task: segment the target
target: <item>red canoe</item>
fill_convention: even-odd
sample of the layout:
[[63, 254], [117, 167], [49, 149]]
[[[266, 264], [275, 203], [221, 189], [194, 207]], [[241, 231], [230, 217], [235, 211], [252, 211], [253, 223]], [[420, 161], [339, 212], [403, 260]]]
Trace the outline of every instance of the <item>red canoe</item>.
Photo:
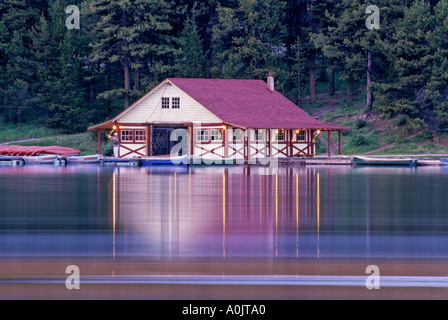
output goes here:
[[51, 155], [62, 155], [60, 156], [69, 155], [79, 155], [81, 151], [74, 149], [65, 147], [55, 146], [42, 147], [38, 146], [25, 146], [9, 145], [4, 146], [0, 146], [0, 155], [13, 156], [28, 156]]

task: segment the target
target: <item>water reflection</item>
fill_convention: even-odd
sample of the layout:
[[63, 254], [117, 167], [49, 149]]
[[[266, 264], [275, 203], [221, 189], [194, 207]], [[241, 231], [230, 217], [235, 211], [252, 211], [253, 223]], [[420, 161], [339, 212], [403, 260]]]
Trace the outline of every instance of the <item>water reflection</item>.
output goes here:
[[445, 212], [448, 202], [442, 191], [448, 187], [447, 172], [442, 169], [320, 167], [280, 168], [275, 175], [264, 175], [263, 168], [243, 166], [227, 167], [209, 167], [103, 168], [95, 166], [71, 166], [64, 168], [48, 166], [30, 166], [17, 168], [0, 168], [0, 255], [4, 257], [49, 256], [106, 257], [116, 260], [129, 258], [165, 260], [217, 258], [257, 258], [269, 261], [276, 259], [330, 258], [353, 257], [368, 259], [375, 257], [395, 258], [426, 257], [446, 257], [448, 224]]

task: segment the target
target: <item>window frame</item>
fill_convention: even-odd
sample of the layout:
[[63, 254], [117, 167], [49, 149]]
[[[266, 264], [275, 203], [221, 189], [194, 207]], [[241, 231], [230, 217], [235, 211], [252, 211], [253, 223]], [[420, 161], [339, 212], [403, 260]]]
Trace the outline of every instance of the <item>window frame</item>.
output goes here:
[[168, 97], [162, 97], [161, 104], [161, 109], [169, 109], [170, 107], [170, 98]]
[[[285, 138], [286, 138], [285, 136], [286, 130], [282, 129], [278, 129], [276, 133], [276, 141], [279, 142], [285, 142]], [[281, 139], [280, 140], [280, 135], [283, 138]]]
[[[209, 137], [209, 141], [212, 142], [222, 142], [223, 140], [223, 129], [220, 129], [217, 128], [213, 129], [208, 129], [210, 130]], [[218, 132], [218, 139], [214, 139], [215, 136], [213, 132], [215, 132], [213, 131]]]
[[233, 129], [232, 135], [233, 137], [233, 141], [234, 143], [239, 142], [243, 142], [243, 130], [241, 129]]
[[[125, 143], [133, 143], [135, 142], [134, 137], [135, 134], [134, 129], [124, 129], [120, 131], [120, 142]], [[126, 137], [126, 139], [123, 138]], [[128, 138], [129, 136], [130, 138], [130, 139]]]
[[[264, 142], [265, 140], [265, 134], [263, 129], [255, 129], [254, 132], [254, 141], [257, 142]], [[261, 140], [260, 138], [261, 136]]]
[[[134, 142], [137, 143], [145, 143], [146, 141], [146, 130], [139, 129], [135, 129], [134, 132]], [[142, 137], [142, 139], [137, 139], [137, 137]], [[142, 134], [137, 134], [137, 132], [139, 132]]]
[[[205, 143], [211, 142], [210, 141], [210, 134], [209, 129], [199, 129], [197, 130], [196, 131], [196, 136], [195, 134], [196, 140], [196, 142]], [[204, 135], [201, 133], [206, 133], [206, 135], [205, 135]], [[205, 138], [205, 136], [207, 137], [207, 139], [203, 139]]]
[[[295, 133], [295, 142], [306, 142], [306, 131], [304, 130], [299, 130], [299, 133]], [[303, 135], [303, 139], [299, 139], [298, 137], [299, 135]]]
[[180, 109], [180, 97], [172, 97], [171, 100], [171, 109]]

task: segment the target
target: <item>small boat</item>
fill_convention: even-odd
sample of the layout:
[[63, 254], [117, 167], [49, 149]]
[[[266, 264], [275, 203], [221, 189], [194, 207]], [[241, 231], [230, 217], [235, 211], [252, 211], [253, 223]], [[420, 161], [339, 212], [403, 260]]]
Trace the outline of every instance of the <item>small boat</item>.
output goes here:
[[65, 158], [68, 163], [79, 164], [98, 164], [100, 161], [102, 157], [102, 155], [97, 155], [99, 154], [95, 155], [77, 156], [72, 156]]
[[25, 164], [54, 164], [56, 160], [57, 161], [59, 156], [51, 154], [49, 155], [31, 156], [23, 157]]
[[417, 161], [416, 159], [404, 158], [382, 158], [370, 157], [372, 158], [358, 156], [354, 156], [353, 159], [354, 164], [359, 165], [382, 166], [408, 166], [413, 167], [417, 165]]
[[443, 166], [448, 166], [448, 158], [441, 158], [440, 160], [440, 164]]
[[23, 156], [27, 157], [40, 156], [52, 155], [61, 156], [65, 156], [80, 155], [80, 150], [65, 147], [55, 146], [42, 147], [40, 146], [27, 146], [9, 145], [0, 146], [0, 155], [9, 156]]

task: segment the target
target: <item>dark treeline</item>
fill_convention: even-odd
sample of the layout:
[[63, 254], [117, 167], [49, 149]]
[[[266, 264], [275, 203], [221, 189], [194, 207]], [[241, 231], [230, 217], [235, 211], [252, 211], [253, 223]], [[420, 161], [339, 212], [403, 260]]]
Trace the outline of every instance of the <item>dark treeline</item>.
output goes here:
[[[448, 116], [448, 1], [394, 0], [325, 0], [184, 0], [172, 2], [165, 0], [8, 0], [0, 2], [0, 123], [36, 122], [68, 132], [84, 131], [88, 125], [100, 122], [123, 110], [161, 81], [168, 77], [235, 78], [265, 79], [270, 71], [275, 76], [277, 89], [297, 104], [316, 102], [316, 83], [326, 85], [325, 91], [334, 95], [336, 82], [343, 88], [349, 105], [357, 96], [362, 95], [366, 111], [387, 116], [397, 116], [411, 126], [437, 133], [446, 127]], [[70, 15], [65, 9], [71, 4], [80, 8], [80, 29], [68, 29], [65, 22]], [[370, 15], [365, 9], [370, 5], [377, 5], [380, 14], [379, 29], [369, 30], [365, 25]]]

